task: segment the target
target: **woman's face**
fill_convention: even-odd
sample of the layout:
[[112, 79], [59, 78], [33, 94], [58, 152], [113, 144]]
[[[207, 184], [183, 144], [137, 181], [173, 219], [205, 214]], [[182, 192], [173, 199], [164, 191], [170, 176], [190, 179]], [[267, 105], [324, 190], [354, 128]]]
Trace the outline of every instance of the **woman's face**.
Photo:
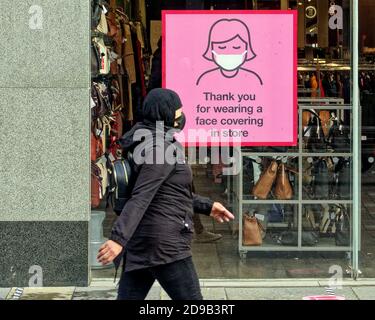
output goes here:
[[244, 41], [238, 36], [233, 39], [227, 42], [223, 43], [212, 42], [211, 46], [212, 51], [216, 52], [216, 54], [221, 55], [236, 55], [243, 54], [247, 49], [247, 43]]
[[186, 120], [185, 116], [182, 111], [182, 107], [175, 111], [175, 118], [174, 127], [178, 129], [183, 130], [183, 129], [185, 125]]

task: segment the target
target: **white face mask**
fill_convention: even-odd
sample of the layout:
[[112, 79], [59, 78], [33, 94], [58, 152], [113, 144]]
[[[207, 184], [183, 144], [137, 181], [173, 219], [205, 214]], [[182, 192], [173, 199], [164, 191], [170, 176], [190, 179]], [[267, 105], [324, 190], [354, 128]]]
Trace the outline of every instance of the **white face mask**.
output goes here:
[[244, 56], [246, 55], [247, 51], [246, 49], [242, 54], [218, 54], [214, 51], [212, 51], [215, 57], [215, 62], [223, 69], [228, 71], [232, 71], [236, 69], [240, 66], [241, 66], [244, 61]]

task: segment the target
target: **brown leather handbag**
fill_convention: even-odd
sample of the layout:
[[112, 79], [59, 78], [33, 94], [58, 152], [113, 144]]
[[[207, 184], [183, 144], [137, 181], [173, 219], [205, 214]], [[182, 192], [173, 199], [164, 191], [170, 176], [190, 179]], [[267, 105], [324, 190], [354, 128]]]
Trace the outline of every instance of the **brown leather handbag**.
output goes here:
[[276, 199], [281, 200], [288, 200], [292, 198], [293, 196], [293, 189], [290, 183], [288, 175], [286, 171], [285, 164], [281, 163], [279, 166], [276, 180], [276, 184], [274, 192], [275, 194]]
[[267, 168], [261, 175], [259, 179], [253, 188], [252, 193], [255, 196], [260, 199], [267, 199], [269, 193], [276, 178], [277, 170], [278, 166], [276, 161], [272, 161], [270, 165]]
[[255, 216], [249, 216], [246, 212], [243, 216], [243, 245], [248, 246], [258, 246], [262, 245], [262, 232], [263, 228]]
[[325, 137], [328, 137], [330, 128], [331, 116], [330, 111], [324, 110], [320, 110], [319, 113], [319, 118], [320, 118], [323, 131]]
[[310, 121], [311, 114], [309, 114], [311, 113], [307, 111], [303, 111], [302, 114], [302, 123], [303, 127], [307, 127]]

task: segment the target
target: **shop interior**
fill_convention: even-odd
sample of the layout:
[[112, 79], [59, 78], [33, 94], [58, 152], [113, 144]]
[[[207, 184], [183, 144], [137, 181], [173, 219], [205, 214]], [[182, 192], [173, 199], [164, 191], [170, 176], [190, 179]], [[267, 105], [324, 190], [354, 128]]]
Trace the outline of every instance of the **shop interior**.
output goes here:
[[[352, 100], [351, 91], [350, 0], [244, 0], [240, 1], [208, 0], [93, 0], [91, 57], [92, 61], [91, 115], [92, 122], [91, 139], [91, 202], [92, 210], [90, 247], [92, 278], [114, 278], [114, 266], [102, 267], [95, 261], [95, 252], [109, 234], [116, 216], [112, 210], [107, 181], [108, 164], [123, 155], [117, 140], [141, 118], [142, 103], [149, 90], [161, 86], [161, 10], [298, 10], [298, 67], [299, 141], [296, 147], [277, 147], [243, 148], [241, 157], [243, 169], [238, 176], [226, 176], [222, 174], [224, 165], [218, 163], [192, 164], [195, 192], [221, 202], [236, 215], [234, 223], [217, 224], [209, 217], [199, 215], [194, 221], [196, 232], [192, 247], [194, 261], [200, 278], [212, 279], [293, 278], [328, 278], [331, 265], [341, 266], [344, 277], [351, 277], [351, 160], [353, 156], [351, 147], [352, 121], [350, 104]], [[368, 0], [360, 3], [360, 82], [362, 114], [362, 193], [360, 270], [362, 277], [375, 277], [375, 139], [375, 36], [367, 26], [375, 19], [375, 2]], [[245, 235], [248, 224], [255, 216], [262, 227], [261, 242], [256, 244]], [[277, 177], [267, 190], [259, 187], [264, 172], [273, 166], [277, 169]], [[337, 13], [335, 5], [342, 9], [342, 20], [332, 20], [336, 28], [330, 26], [330, 19]]]

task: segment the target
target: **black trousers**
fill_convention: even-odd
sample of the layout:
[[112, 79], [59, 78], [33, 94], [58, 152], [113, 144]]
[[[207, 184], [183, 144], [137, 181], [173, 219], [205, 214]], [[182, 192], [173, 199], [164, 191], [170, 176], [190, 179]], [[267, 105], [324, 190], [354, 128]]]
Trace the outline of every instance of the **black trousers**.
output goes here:
[[138, 270], [131, 271], [122, 273], [119, 285], [117, 300], [144, 300], [156, 279], [166, 292], [172, 300], [201, 300], [203, 299], [200, 288], [199, 281], [193, 262], [191, 257], [171, 263]]

